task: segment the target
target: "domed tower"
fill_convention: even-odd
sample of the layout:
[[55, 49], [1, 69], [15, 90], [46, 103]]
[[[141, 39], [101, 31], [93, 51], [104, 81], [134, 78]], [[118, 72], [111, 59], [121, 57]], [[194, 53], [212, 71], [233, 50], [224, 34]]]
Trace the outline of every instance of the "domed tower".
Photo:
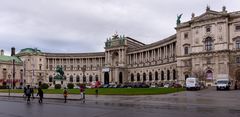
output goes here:
[[26, 80], [26, 85], [30, 85], [35, 86], [41, 85], [46, 79], [45, 78], [45, 67], [44, 67], [46, 62], [45, 61], [45, 55], [41, 51], [36, 48], [27, 48], [23, 49], [18, 53], [15, 55], [18, 56], [23, 62], [23, 67], [24, 77]]

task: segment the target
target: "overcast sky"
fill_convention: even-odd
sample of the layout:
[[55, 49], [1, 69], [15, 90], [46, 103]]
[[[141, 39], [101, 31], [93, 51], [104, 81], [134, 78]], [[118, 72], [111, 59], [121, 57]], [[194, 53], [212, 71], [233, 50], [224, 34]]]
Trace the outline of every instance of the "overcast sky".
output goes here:
[[117, 31], [118, 34], [128, 36], [147, 44], [163, 39], [171, 35], [175, 34], [176, 18], [177, 14], [183, 13], [182, 22], [190, 20], [193, 11], [197, 17], [198, 16], [205, 12], [206, 6], [209, 5], [212, 10], [221, 11], [223, 4], [227, 7], [228, 12], [240, 11], [240, 0], [0, 0], [0, 49], [4, 49], [5, 53], [9, 54], [10, 49], [13, 45], [17, 51], [24, 48], [37, 48], [45, 52], [97, 52], [104, 51], [104, 43], [108, 37], [109, 37]]

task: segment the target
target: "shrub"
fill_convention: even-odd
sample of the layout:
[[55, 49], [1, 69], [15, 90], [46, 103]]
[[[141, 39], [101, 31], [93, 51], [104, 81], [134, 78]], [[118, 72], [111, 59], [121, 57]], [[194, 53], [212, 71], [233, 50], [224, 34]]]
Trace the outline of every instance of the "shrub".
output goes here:
[[68, 89], [73, 89], [74, 85], [73, 83], [68, 83], [67, 85]]
[[48, 89], [49, 87], [49, 85], [45, 83], [44, 83], [39, 87], [42, 89]]
[[9, 88], [5, 85], [1, 85], [3, 86], [0, 86], [0, 89], [5, 89]]
[[55, 89], [61, 89], [61, 84], [55, 84]]

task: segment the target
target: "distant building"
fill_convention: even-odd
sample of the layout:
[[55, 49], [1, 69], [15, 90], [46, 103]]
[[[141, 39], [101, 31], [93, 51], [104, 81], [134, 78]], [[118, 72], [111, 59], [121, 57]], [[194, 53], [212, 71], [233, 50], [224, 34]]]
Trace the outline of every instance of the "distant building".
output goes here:
[[[4, 76], [0, 73], [2, 81], [7, 78], [6, 74], [10, 73], [12, 66], [11, 61], [13, 57], [17, 60], [21, 59], [18, 64], [19, 68], [17, 67], [19, 76], [16, 75], [16, 79], [22, 79], [21, 73], [26, 84], [38, 85], [44, 82], [52, 85], [60, 83], [64, 85], [70, 82], [75, 83], [87, 83], [95, 81], [100, 81], [105, 84], [110, 83], [138, 82], [155, 83], [165, 83], [178, 82], [183, 84], [186, 78], [191, 76], [200, 77], [206, 84], [211, 85], [215, 82], [218, 75], [227, 74], [230, 76], [232, 81], [240, 80], [240, 16], [240, 12], [227, 12], [225, 7], [223, 7], [222, 11], [214, 11], [207, 7], [206, 12], [199, 16], [192, 15], [191, 20], [181, 23], [179, 18], [176, 28], [176, 34], [172, 35], [167, 38], [161, 40], [147, 45], [134, 39], [116, 34], [106, 40], [104, 52], [88, 53], [53, 53], [43, 52], [37, 49], [27, 48], [23, 49], [15, 56], [9, 57], [8, 65], [1, 62], [1, 66], [5, 65], [7, 72]], [[61, 66], [65, 72], [64, 81], [58, 82], [54, 81], [55, 71], [57, 66]], [[2, 66], [0, 70], [4, 70]], [[0, 56], [0, 61], [2, 56]]]

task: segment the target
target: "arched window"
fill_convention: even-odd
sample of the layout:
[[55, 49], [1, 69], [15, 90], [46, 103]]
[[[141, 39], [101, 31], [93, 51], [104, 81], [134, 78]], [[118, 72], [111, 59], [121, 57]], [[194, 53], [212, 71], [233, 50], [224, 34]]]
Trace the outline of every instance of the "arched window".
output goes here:
[[78, 74], [76, 77], [76, 82], [80, 82], [80, 78]]
[[163, 82], [164, 78], [164, 71], [161, 71], [161, 79]]
[[65, 74], [63, 77], [64, 77], [64, 80], [68, 79], [67, 78]]
[[137, 81], [140, 81], [140, 75], [141, 74], [137, 73]]
[[207, 51], [211, 51], [213, 49], [212, 45], [213, 47], [213, 41], [211, 37], [207, 37], [205, 40], [205, 48]]
[[152, 81], [152, 74], [153, 73], [149, 72], [149, 81]]
[[167, 80], [170, 80], [170, 72], [171, 71], [167, 70]]
[[155, 75], [155, 81], [158, 81], [158, 72], [156, 70]]
[[92, 75], [90, 75], [89, 78], [89, 82], [92, 82]]
[[97, 74], [95, 77], [96, 82], [97, 81], [99, 81], [98, 76]]
[[131, 82], [135, 81], [134, 80], [134, 74], [132, 72], [131, 77]]
[[70, 82], [73, 82], [73, 76], [71, 74], [70, 78]]
[[143, 81], [146, 81], [146, 73], [143, 73]]
[[53, 82], [53, 78], [50, 74], [49, 78], [49, 82]]
[[176, 80], [176, 72], [174, 68], [173, 71], [173, 80]]
[[213, 74], [211, 70], [207, 70], [206, 75], [207, 80], [212, 80], [213, 78]]

